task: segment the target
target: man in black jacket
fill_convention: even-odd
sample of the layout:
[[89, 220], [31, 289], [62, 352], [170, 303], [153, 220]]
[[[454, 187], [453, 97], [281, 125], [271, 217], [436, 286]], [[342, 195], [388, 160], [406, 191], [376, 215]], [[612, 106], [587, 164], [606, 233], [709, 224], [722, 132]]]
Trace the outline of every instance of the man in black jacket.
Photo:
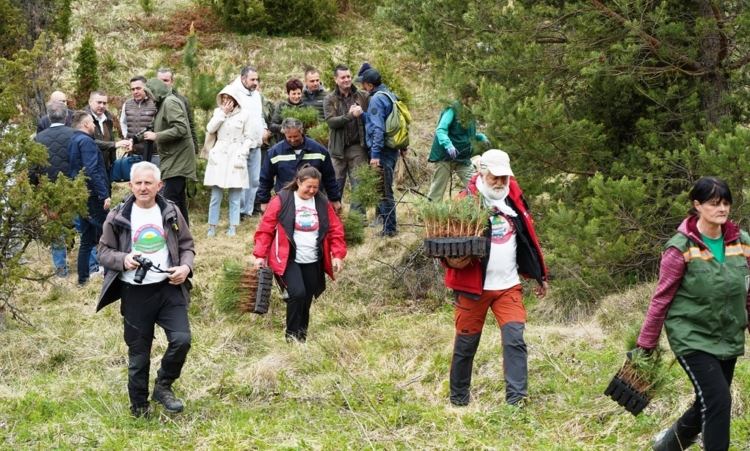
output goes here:
[[[49, 127], [37, 134], [34, 140], [46, 146], [48, 151], [48, 166], [34, 171], [30, 174], [32, 184], [37, 184], [41, 181], [41, 177], [46, 175], [53, 184], [60, 174], [67, 175], [70, 169], [67, 153], [67, 145], [74, 132], [72, 128], [65, 125], [68, 114], [67, 104], [59, 101], [52, 101], [47, 104], [48, 118], [51, 123]], [[68, 269], [65, 243], [64, 239], [52, 246], [52, 257], [57, 277], [63, 278], [68, 276]]]
[[[71, 126], [72, 118], [74, 111], [67, 108], [67, 99], [65, 94], [60, 91], [54, 91], [50, 96], [49, 102], [61, 102], [66, 105], [67, 114], [63, 121], [64, 125], [69, 127]], [[40, 118], [37, 123], [37, 133], [39, 133], [50, 127], [52, 123], [49, 114]]]

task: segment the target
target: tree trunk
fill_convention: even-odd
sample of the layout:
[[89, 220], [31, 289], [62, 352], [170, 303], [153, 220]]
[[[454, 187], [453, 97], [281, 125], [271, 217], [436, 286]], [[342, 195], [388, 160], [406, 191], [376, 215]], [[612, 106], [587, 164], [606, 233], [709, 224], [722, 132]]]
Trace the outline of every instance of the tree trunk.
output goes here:
[[[709, 126], [716, 126], [722, 118], [732, 114], [729, 105], [721, 100], [723, 95], [729, 91], [729, 85], [724, 65], [727, 52], [727, 37], [723, 32], [719, 24], [716, 29], [705, 36], [701, 43], [701, 54], [698, 61], [707, 69], [707, 73], [702, 78], [701, 103]], [[699, 14], [701, 18], [721, 23], [720, 11], [714, 8], [712, 0], [701, 0], [699, 6]]]

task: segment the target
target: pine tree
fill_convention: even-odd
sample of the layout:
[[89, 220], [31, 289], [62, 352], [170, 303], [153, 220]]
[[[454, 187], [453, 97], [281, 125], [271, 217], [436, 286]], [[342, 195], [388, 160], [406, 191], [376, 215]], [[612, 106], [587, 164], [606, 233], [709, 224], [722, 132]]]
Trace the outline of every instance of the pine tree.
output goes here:
[[90, 93], [99, 88], [98, 63], [98, 59], [94, 39], [91, 33], [87, 33], [81, 43], [76, 59], [77, 67], [75, 72], [76, 76], [76, 98], [79, 99], [79, 108], [85, 106]]
[[744, 200], [745, 175], [750, 169], [745, 150], [750, 140], [744, 126], [750, 115], [748, 81], [743, 68], [750, 60], [750, 12], [743, 2], [713, 2], [709, 0], [689, 0], [681, 2], [605, 2], [597, 0], [477, 0], [408, 0], [388, 2], [390, 17], [410, 31], [420, 54], [427, 56], [450, 79], [478, 83], [481, 99], [473, 112], [486, 123], [494, 145], [508, 151], [520, 183], [537, 214], [537, 224], [552, 274], [568, 306], [590, 305], [606, 292], [655, 275], [663, 244], [674, 232], [687, 211], [686, 193], [696, 179], [712, 174], [727, 179], [736, 197], [732, 217], [741, 224], [750, 222], [750, 207]]

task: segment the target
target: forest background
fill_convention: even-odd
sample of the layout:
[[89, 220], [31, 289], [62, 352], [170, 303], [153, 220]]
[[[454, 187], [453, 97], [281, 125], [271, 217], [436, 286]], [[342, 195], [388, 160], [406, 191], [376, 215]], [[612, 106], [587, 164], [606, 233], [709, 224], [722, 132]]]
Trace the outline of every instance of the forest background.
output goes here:
[[[750, 14], [748, 2], [697, 0], [678, 2], [633, 1], [349, 0], [268, 1], [256, 0], [90, 0], [0, 0], [0, 153], [3, 219], [0, 223], [0, 350], [0, 448], [22, 449], [648, 449], [650, 436], [670, 424], [692, 399], [691, 389], [677, 365], [669, 368], [665, 386], [644, 413], [635, 419], [601, 394], [622, 361], [627, 339], [639, 325], [652, 290], [661, 249], [687, 211], [686, 191], [700, 176], [717, 175], [728, 181], [734, 195], [732, 218], [746, 229], [750, 215], [744, 186], [748, 168], [748, 78]], [[408, 164], [415, 180], [404, 172], [399, 182], [401, 234], [398, 239], [377, 239], [369, 229], [365, 244], [351, 248], [344, 273], [314, 305], [310, 342], [290, 347], [282, 340], [283, 305], [276, 294], [269, 314], [263, 317], [224, 312], [216, 303], [223, 266], [228, 260], [248, 262], [255, 222], [241, 228], [237, 237], [205, 240], [205, 191], [192, 201], [198, 255], [191, 318], [196, 339], [177, 392], [189, 404], [184, 414], [147, 423], [130, 419], [127, 409], [125, 351], [117, 307], [94, 314], [97, 283], [78, 290], [72, 281], [52, 279], [48, 248], [84, 204], [81, 180], [29, 186], [25, 169], [44, 161], [46, 152], [31, 142], [34, 126], [52, 89], [68, 92], [71, 103], [82, 107], [93, 86], [109, 92], [112, 112], [128, 97], [127, 82], [135, 74], [154, 76], [158, 66], [175, 69], [178, 90], [193, 100], [200, 137], [215, 102], [215, 93], [248, 63], [259, 67], [264, 95], [278, 102], [285, 98], [284, 81], [317, 66], [327, 89], [333, 88], [332, 67], [342, 62], [355, 71], [366, 59], [383, 72], [385, 84], [407, 101], [415, 118]], [[426, 161], [439, 112], [469, 85], [481, 94], [472, 112], [495, 146], [510, 152], [514, 171], [530, 202], [551, 275], [550, 297], [540, 303], [529, 297], [530, 405], [520, 412], [504, 406], [500, 335], [489, 319], [475, 364], [472, 405], [456, 409], [448, 403], [447, 371], [453, 337], [451, 295], [440, 284], [441, 267], [420, 254], [421, 230], [413, 204], [427, 188], [432, 168]], [[750, 369], [745, 357], [739, 363], [733, 389], [732, 449], [750, 449], [750, 418], [745, 393], [750, 385]], [[157, 333], [154, 368], [164, 347], [164, 337]], [[59, 217], [44, 215], [52, 205]], [[115, 200], [127, 192], [120, 184]]]

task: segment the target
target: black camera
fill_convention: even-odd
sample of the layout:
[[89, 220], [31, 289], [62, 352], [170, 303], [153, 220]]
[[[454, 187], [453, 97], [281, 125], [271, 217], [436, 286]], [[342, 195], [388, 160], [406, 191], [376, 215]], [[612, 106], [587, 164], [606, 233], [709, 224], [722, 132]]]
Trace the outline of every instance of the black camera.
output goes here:
[[141, 265], [136, 269], [134, 277], [134, 282], [140, 284], [142, 283], [147, 273], [151, 268], [153, 266], [153, 262], [149, 259], [141, 256], [134, 256], [133, 259]]

